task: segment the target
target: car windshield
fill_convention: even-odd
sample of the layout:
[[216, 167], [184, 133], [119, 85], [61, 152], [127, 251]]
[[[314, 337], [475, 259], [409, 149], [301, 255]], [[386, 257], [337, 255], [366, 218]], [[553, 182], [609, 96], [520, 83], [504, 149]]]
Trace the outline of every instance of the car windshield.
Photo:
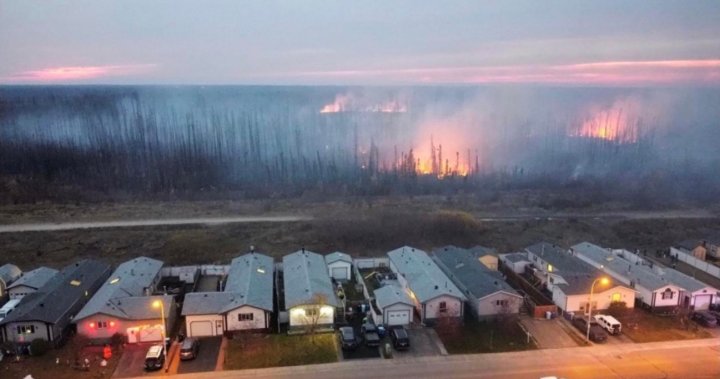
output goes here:
[[341, 331], [343, 339], [350, 340], [354, 339], [354, 333], [352, 329], [346, 328], [348, 329], [343, 328]]
[[403, 329], [397, 329], [396, 328], [395, 333], [398, 338], [407, 338], [407, 334], [405, 330]]

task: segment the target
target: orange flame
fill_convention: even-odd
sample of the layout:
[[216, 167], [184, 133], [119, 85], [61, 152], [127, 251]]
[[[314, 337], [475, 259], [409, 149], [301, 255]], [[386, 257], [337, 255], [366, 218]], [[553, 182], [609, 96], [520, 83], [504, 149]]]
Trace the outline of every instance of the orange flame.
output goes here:
[[632, 121], [626, 109], [617, 103], [609, 109], [595, 112], [592, 116], [584, 120], [581, 126], [568, 135], [578, 137], [600, 139], [620, 143], [634, 143], [638, 141], [639, 136], [639, 132], [637, 123]]
[[327, 113], [354, 112], [381, 113], [403, 113], [407, 111], [407, 106], [402, 102], [398, 100], [391, 100], [387, 102], [378, 104], [374, 103], [370, 104], [346, 94], [339, 94], [332, 103], [327, 104], [318, 112], [322, 114]]

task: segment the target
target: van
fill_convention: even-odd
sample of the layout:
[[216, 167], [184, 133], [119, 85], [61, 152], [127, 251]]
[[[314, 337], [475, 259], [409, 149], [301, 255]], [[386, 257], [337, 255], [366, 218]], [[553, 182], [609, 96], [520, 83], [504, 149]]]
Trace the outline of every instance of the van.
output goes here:
[[12, 299], [14, 300], [10, 300], [1, 308], [0, 309], [0, 321], [1, 321], [9, 315], [17, 306], [20, 303], [21, 299]]
[[600, 314], [601, 315], [595, 315], [594, 318], [599, 325], [613, 335], [619, 335], [622, 330], [622, 326], [620, 322], [612, 316], [608, 315], [604, 315]]
[[148, 351], [145, 358], [145, 370], [158, 370], [163, 368], [165, 359], [164, 351], [165, 347], [161, 344], [151, 346]]

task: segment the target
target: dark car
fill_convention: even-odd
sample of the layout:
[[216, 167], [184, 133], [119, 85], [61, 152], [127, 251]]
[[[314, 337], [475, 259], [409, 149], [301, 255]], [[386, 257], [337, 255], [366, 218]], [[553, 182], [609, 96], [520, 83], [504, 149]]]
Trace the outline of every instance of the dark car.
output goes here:
[[377, 328], [374, 324], [370, 323], [365, 323], [361, 328], [362, 333], [364, 337], [365, 344], [370, 347], [376, 347], [380, 345], [380, 338], [378, 333]]
[[405, 328], [401, 326], [402, 327], [395, 327], [390, 330], [390, 337], [393, 345], [396, 350], [406, 350], [410, 348], [410, 342], [408, 333]]
[[[607, 339], [607, 333], [597, 322], [593, 321], [590, 323], [589, 339], [594, 342], [599, 343], [605, 342]], [[587, 335], [587, 320], [582, 317], [577, 317], [572, 320], [573, 325], [584, 335]]]
[[158, 370], [163, 368], [165, 360], [165, 349], [164, 345], [160, 344], [151, 346], [146, 354], [145, 363], [145, 370]]
[[705, 327], [712, 328], [717, 326], [718, 320], [714, 315], [707, 311], [696, 311], [692, 313], [691, 318], [692, 320]]
[[339, 335], [341, 346], [343, 350], [353, 350], [357, 348], [359, 341], [357, 337], [353, 328], [348, 326], [339, 328]]
[[181, 347], [179, 355], [181, 360], [191, 360], [196, 358], [198, 354], [200, 346], [200, 341], [195, 338], [187, 338], [183, 340]]

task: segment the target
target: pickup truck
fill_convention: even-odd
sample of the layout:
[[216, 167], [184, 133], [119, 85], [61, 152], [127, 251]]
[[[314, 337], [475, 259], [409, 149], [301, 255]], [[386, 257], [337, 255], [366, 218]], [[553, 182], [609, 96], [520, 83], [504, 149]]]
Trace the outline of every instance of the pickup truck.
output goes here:
[[380, 345], [380, 338], [378, 334], [377, 329], [375, 325], [371, 323], [365, 323], [361, 328], [362, 333], [363, 333], [366, 346], [372, 347], [376, 347]]

